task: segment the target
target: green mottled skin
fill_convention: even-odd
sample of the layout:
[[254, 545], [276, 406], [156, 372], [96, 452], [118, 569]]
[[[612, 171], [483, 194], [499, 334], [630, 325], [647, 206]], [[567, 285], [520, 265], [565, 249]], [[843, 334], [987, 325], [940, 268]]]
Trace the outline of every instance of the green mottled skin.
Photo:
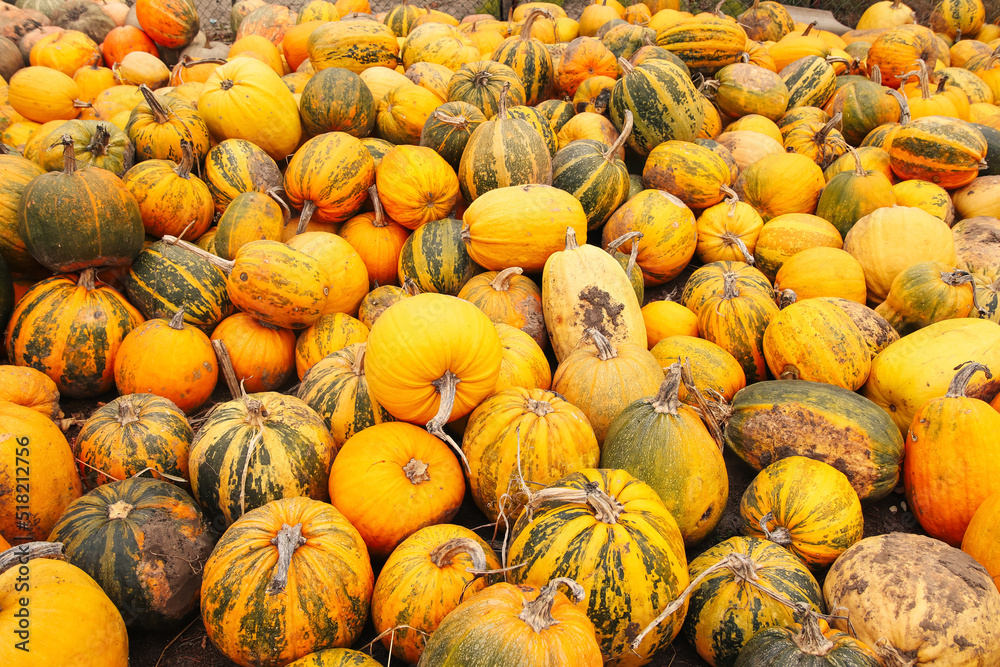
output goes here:
[[650, 43], [646, 40], [655, 40], [655, 30], [632, 24], [624, 25], [619, 24], [608, 30], [602, 37], [602, 43], [618, 58], [630, 59], [637, 50]]
[[758, 270], [742, 262], [728, 261], [717, 261], [703, 266], [696, 270], [686, 284], [681, 296], [681, 303], [696, 314], [700, 313], [703, 304], [715, 295], [721, 295], [724, 285], [724, 277], [727, 272], [737, 272], [736, 284], [737, 288], [757, 289], [766, 294], [772, 293], [772, 286], [765, 276]]
[[523, 105], [508, 108], [508, 117], [521, 119], [529, 123], [540, 135], [544, 140], [551, 156], [554, 156], [558, 148], [558, 140], [557, 133], [553, 131], [552, 127], [545, 116], [534, 107]]
[[369, 67], [381, 66], [393, 69], [398, 65], [399, 46], [394, 33], [386, 26], [376, 21], [369, 21], [360, 23], [335, 21], [326, 24], [313, 31], [308, 40], [307, 47], [309, 57], [317, 71], [335, 67], [345, 68], [358, 74]]
[[836, 632], [826, 638], [836, 644], [824, 655], [815, 655], [805, 652], [795, 643], [794, 639], [799, 631], [799, 627], [773, 627], [756, 634], [744, 647], [733, 667], [881, 667], [881, 663], [857, 640], [841, 632]]
[[534, 108], [548, 119], [554, 133], [558, 134], [562, 127], [576, 114], [570, 101], [551, 99], [540, 103]]
[[518, 74], [525, 90], [526, 104], [532, 106], [547, 98], [554, 84], [554, 71], [551, 55], [543, 43], [534, 38], [524, 39], [521, 35], [508, 38], [498, 46], [492, 55], [492, 59], [511, 68]]
[[784, 82], [788, 89], [790, 96], [788, 104], [789, 109], [805, 106], [822, 107], [833, 95], [836, 89], [837, 75], [831, 65], [822, 58], [810, 55], [794, 61], [784, 68], [781, 73]]
[[226, 276], [221, 270], [200, 256], [175, 245], [157, 241], [139, 254], [133, 262], [124, 283], [129, 298], [147, 318], [169, 318], [184, 306], [184, 321], [209, 334], [216, 325], [234, 311], [226, 289]]
[[311, 219], [316, 222], [333, 223], [342, 222], [351, 217], [368, 197], [368, 190], [375, 182], [375, 165], [371, 154], [358, 139], [342, 132], [328, 132], [309, 140], [298, 149], [289, 163], [284, 176], [284, 188], [293, 206], [302, 206], [307, 200], [315, 205], [316, 209]]
[[872, 130], [885, 123], [898, 122], [900, 115], [900, 109], [896, 100], [886, 93], [886, 87], [867, 79], [859, 79], [839, 87], [830, 103], [834, 112], [838, 111], [842, 113], [841, 131], [846, 141], [853, 146], [859, 145]]
[[425, 123], [421, 136], [420, 145], [434, 149], [457, 171], [461, 158], [469, 139], [476, 128], [486, 121], [486, 117], [478, 108], [467, 102], [446, 102], [435, 110], [454, 118], [464, 118], [466, 122], [457, 124], [447, 123], [436, 118], [432, 114]]
[[[197, 606], [201, 571], [212, 550], [213, 538], [198, 506], [190, 496], [174, 484], [143, 478], [132, 478], [100, 486], [69, 505], [49, 536], [49, 540], [63, 543], [69, 562], [85, 571], [101, 586], [118, 608], [127, 625], [149, 628], [162, 628], [181, 621]], [[133, 506], [130, 510], [121, 503]]]
[[374, 127], [376, 112], [375, 103], [369, 88], [356, 73], [341, 68], [328, 68], [316, 73], [304, 86], [300, 102], [300, 112], [304, 127], [312, 136], [328, 132], [344, 132], [360, 139], [369, 135]]
[[968, 124], [956, 119], [932, 116], [918, 119], [900, 128], [894, 136], [888, 150], [893, 171], [902, 179], [916, 178], [930, 181], [949, 189], [968, 184], [977, 176], [980, 162], [984, 160], [988, 146], [983, 135]]
[[746, 45], [746, 33], [736, 22], [714, 18], [707, 19], [691, 18], [657, 31], [656, 44], [676, 54], [694, 71], [709, 75], [726, 65], [736, 62]]
[[481, 110], [488, 119], [493, 119], [499, 110], [499, 101], [504, 84], [510, 84], [507, 101], [507, 107], [525, 104], [526, 97], [524, 87], [517, 72], [505, 65], [491, 60], [483, 60], [463, 65], [449, 81], [447, 91], [448, 101], [464, 101], [472, 104]]
[[456, 296], [468, 280], [481, 270], [470, 257], [461, 236], [463, 221], [451, 218], [424, 223], [407, 238], [401, 250], [398, 265], [398, 278], [402, 284], [407, 277], [413, 279], [422, 292], [434, 292]]
[[336, 649], [326, 649], [312, 653], [288, 665], [287, 667], [381, 667], [380, 663], [367, 654], [350, 649], [338, 648]]
[[460, 162], [458, 172], [459, 184], [464, 200], [471, 204], [476, 198], [489, 191], [504, 187], [534, 184], [550, 184], [552, 179], [551, 157], [545, 141], [527, 121], [516, 118], [498, 116], [476, 128], [469, 140]]
[[611, 214], [627, 201], [630, 187], [628, 171], [623, 161], [614, 156], [609, 160], [604, 156], [609, 147], [595, 140], [578, 140], [572, 142], [558, 152], [553, 159], [553, 186], [570, 193], [580, 201], [587, 216], [588, 230], [594, 230], [608, 220]]
[[735, 357], [745, 372], [747, 385], [767, 379], [767, 368], [763, 350], [763, 336], [769, 322], [780, 311], [771, 296], [754, 290], [743, 289], [730, 298], [720, 294], [711, 296], [698, 310], [698, 327], [702, 337], [720, 346]]
[[235, 196], [243, 192], [253, 191], [264, 192], [282, 184], [282, 175], [273, 159], [265, 152], [250, 142], [242, 139], [226, 139], [211, 149], [206, 157], [205, 172], [205, 180], [214, 201], [216, 213], [221, 214]]

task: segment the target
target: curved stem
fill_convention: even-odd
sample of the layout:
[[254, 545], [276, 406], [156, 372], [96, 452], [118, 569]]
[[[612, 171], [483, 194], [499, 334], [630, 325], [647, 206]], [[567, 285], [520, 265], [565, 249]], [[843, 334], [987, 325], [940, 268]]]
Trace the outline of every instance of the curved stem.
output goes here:
[[799, 615], [800, 631], [792, 637], [792, 642], [805, 654], [822, 657], [828, 654], [837, 645], [823, 634], [818, 622], [818, 615], [813, 610], [806, 607], [803, 613]]
[[82, 287], [88, 291], [90, 291], [96, 288], [96, 269], [85, 269], [80, 274], [77, 282], [78, 286]]
[[302, 535], [302, 522], [292, 526], [284, 524], [276, 536], [270, 542], [278, 547], [278, 560], [266, 590], [266, 594], [270, 596], [278, 594], [284, 591], [287, 585], [288, 573], [294, 553], [299, 547], [304, 545], [308, 541]]
[[620, 57], [618, 59], [618, 64], [621, 69], [623, 73], [623, 77], [631, 73], [635, 68], [629, 61], [624, 58]]
[[973, 375], [977, 372], [981, 371], [986, 375], [987, 379], [992, 379], [992, 374], [989, 368], [983, 364], [971, 361], [968, 361], [956, 367], [957, 372], [950, 383], [949, 388], [946, 394], [946, 398], [960, 398], [965, 396], [966, 389]]
[[184, 306], [181, 306], [173, 316], [168, 323], [169, 327], [175, 330], [184, 330]]
[[529, 498], [525, 505], [525, 509], [529, 516], [543, 503], [552, 501], [563, 503], [586, 505], [590, 507], [596, 520], [609, 525], [615, 525], [624, 508], [621, 502], [607, 493], [594, 482], [587, 482], [583, 488], [573, 488], [550, 486], [533, 493], [525, 489], [526, 494]]
[[529, 602], [524, 602], [523, 611], [517, 616], [537, 633], [558, 623], [551, 615], [551, 611], [560, 583], [566, 586], [571, 590], [573, 602], [580, 602], [586, 597], [585, 589], [572, 579], [560, 577], [551, 580], [547, 585], [543, 587], [536, 598]]
[[389, 225], [384, 216], [384, 212], [376, 186], [372, 185], [368, 189], [369, 196], [372, 202], [374, 210], [374, 218], [372, 222], [372, 225], [377, 228], [383, 228]]
[[457, 554], [466, 553], [472, 561], [472, 569], [478, 571], [485, 570], [487, 566], [485, 553], [481, 545], [473, 539], [464, 537], [457, 537], [449, 540], [434, 548], [429, 555], [431, 561], [437, 568], [443, 568], [451, 564]]
[[431, 383], [440, 394], [440, 400], [438, 412], [426, 425], [428, 432], [444, 441], [452, 447], [463, 463], [467, 471], [471, 470], [467, 457], [461, 448], [444, 430], [444, 425], [448, 422], [452, 412], [458, 384], [462, 381], [448, 369], [445, 374]]
[[61, 560], [66, 560], [63, 556], [63, 543], [59, 542], [35, 541], [16, 545], [0, 553], [0, 575], [13, 567], [25, 564], [31, 560], [39, 558], [47, 558]]
[[216, 355], [218, 363], [223, 372], [224, 377], [233, 400], [239, 399], [243, 393], [241, 390], [239, 381], [236, 376], [228, 349], [224, 341], [220, 339], [216, 339], [211, 341], [213, 349]]
[[541, 9], [535, 9], [530, 12], [526, 18], [520, 33], [519, 38], [522, 41], [531, 41], [531, 28], [536, 19], [545, 16], [551, 20], [555, 19], [547, 10]]
[[311, 200], [304, 200], [296, 232], [297, 234], [301, 234], [305, 232], [309, 222], [312, 216], [315, 212], [317, 208], [315, 203]]
[[625, 268], [626, 275], [631, 279], [631, 275], [636, 263], [638, 251], [638, 241], [644, 237], [644, 233], [637, 231], [633, 231], [620, 236], [609, 243], [607, 247], [608, 251], [613, 251], [617, 250], [626, 242], [631, 242], [631, 247], [629, 259]]
[[63, 157], [64, 163], [63, 174], [70, 175], [76, 172], [76, 157], [73, 142], [69, 134], [62, 134], [59, 143], [63, 144]]
[[364, 375], [364, 364], [366, 356], [367, 346], [367, 342], [360, 342], [351, 367], [352, 372], [355, 376], [360, 377]]
[[150, 109], [150, 111], [154, 117], [156, 123], [163, 124], [169, 122], [169, 114], [150, 88], [144, 83], [139, 85], [139, 90]]
[[767, 539], [776, 543], [783, 547], [787, 547], [792, 544], [791, 536], [787, 528], [783, 526], [776, 527], [774, 531], [768, 530], [768, 523], [774, 520], [773, 512], [768, 511], [759, 521], [759, 527]]
[[607, 361], [618, 356], [617, 351], [612, 345], [608, 338], [597, 329], [593, 327], [585, 329], [583, 336], [591, 338], [598, 350], [598, 358], [602, 361]]
[[677, 415], [681, 402], [679, 396], [681, 384], [682, 367], [680, 362], [675, 362], [666, 369], [665, 379], [660, 386], [658, 392], [651, 402], [651, 406], [657, 414]]
[[222, 270], [227, 275], [232, 272], [235, 262], [232, 260], [225, 260], [195, 245], [171, 235], [163, 235], [162, 240], [171, 245], [177, 245], [200, 256]]
[[439, 110], [435, 110], [432, 114], [433, 117], [440, 122], [462, 129], [467, 130], [470, 122], [464, 115], [454, 116], [449, 115]]
[[894, 96], [900, 107], [900, 125], [905, 125], [909, 123], [911, 119], [911, 115], [908, 102], [905, 96], [897, 90], [892, 88], [887, 88], [885, 93]]
[[504, 82], [500, 95], [498, 105], [497, 120], [502, 120], [506, 119], [506, 115], [510, 83], [508, 82]]
[[285, 202], [277, 193], [281, 190], [280, 186], [270, 188], [264, 193], [277, 203], [282, 210], [283, 214], [283, 227], [288, 224], [291, 218], [291, 212], [289, 206]]
[[817, 145], [821, 145], [825, 143], [830, 132], [834, 130], [837, 125], [841, 123], [842, 119], [842, 113], [838, 111], [817, 133], [815, 137], [815, 142]]
[[195, 162], [194, 159], [192, 143], [188, 140], [184, 139], [179, 142], [182, 152], [181, 159], [174, 171], [176, 175], [188, 181]]
[[909, 660], [905, 659], [895, 647], [891, 645], [887, 639], [882, 637], [874, 644], [873, 648], [878, 657], [886, 667], [915, 667], [916, 663], [916, 658]]
[[96, 156], [107, 156], [110, 142], [110, 133], [105, 125], [99, 123], [95, 129], [93, 137], [86, 150]]
[[614, 163], [617, 157], [618, 152], [626, 142], [633, 128], [633, 115], [631, 111], [626, 109], [624, 113], [624, 123], [621, 131], [618, 137], [612, 144], [604, 155], [605, 160], [610, 163]]
[[510, 286], [510, 279], [515, 275], [522, 275], [524, 270], [520, 267], [509, 267], [499, 272], [489, 283], [490, 287], [497, 291], [508, 291]]
[[755, 265], [755, 259], [740, 236], [731, 231], [727, 231], [720, 237], [725, 245], [730, 246], [735, 245], [741, 253], [744, 262], [751, 266]]
[[876, 64], [869, 64], [869, 79], [879, 85], [882, 85], [882, 77], [880, 67]]

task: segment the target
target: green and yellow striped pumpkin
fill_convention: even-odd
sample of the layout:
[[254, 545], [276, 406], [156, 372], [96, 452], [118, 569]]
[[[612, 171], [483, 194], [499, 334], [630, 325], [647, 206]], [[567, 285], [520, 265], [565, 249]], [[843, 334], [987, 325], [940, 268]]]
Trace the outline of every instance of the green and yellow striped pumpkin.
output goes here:
[[406, 37], [415, 26], [414, 25], [418, 18], [428, 13], [428, 10], [417, 6], [409, 4], [408, 0], [404, 0], [399, 4], [395, 5], [386, 13], [384, 21], [385, 25], [388, 26], [397, 37]]
[[733, 415], [725, 427], [724, 436], [728, 447], [754, 469], [761, 470], [784, 457], [802, 455], [825, 462], [844, 473], [862, 500], [883, 498], [893, 490], [898, 480], [904, 445], [899, 429], [887, 412], [871, 401], [851, 391], [832, 385], [801, 380], [776, 380], [754, 384], [738, 392], [731, 404]]
[[676, 196], [690, 208], [704, 209], [722, 201], [726, 194], [722, 188], [732, 185], [732, 170], [723, 158], [709, 148], [685, 141], [672, 140], [661, 143], [649, 153], [643, 169], [643, 181], [646, 188], [663, 190]]
[[674, 53], [684, 61], [693, 72], [710, 75], [727, 65], [737, 62], [741, 53], [745, 51], [747, 40], [747, 34], [735, 20], [703, 14], [692, 18], [679, 21], [657, 31], [656, 44]]
[[346, 69], [337, 67], [322, 70], [313, 75], [305, 84], [300, 99], [299, 108], [304, 128], [311, 136], [329, 132], [344, 132], [360, 139], [369, 135], [374, 127], [376, 112], [376, 103], [369, 88], [358, 75]]
[[794, 622], [794, 609], [775, 600], [759, 589], [765, 588], [796, 603], [804, 603], [817, 612], [824, 612], [822, 592], [816, 580], [804, 564], [782, 547], [772, 542], [749, 537], [733, 537], [705, 551], [691, 562], [688, 574], [692, 580], [727, 558], [732, 565], [717, 569], [705, 577], [691, 593], [684, 625], [685, 635], [703, 659], [714, 667], [732, 667], [744, 645], [757, 633], [771, 627], [791, 626]]
[[193, 494], [217, 528], [224, 528], [249, 511], [278, 498], [305, 496], [325, 501], [329, 500], [328, 475], [337, 446], [319, 415], [300, 399], [273, 392], [263, 392], [249, 395], [216, 406], [202, 425], [192, 447], [189, 462], [190, 480]]
[[552, 128], [545, 116], [534, 107], [525, 105], [508, 107], [507, 112], [509, 118], [517, 118], [525, 121], [535, 129], [544, 140], [551, 156], [554, 156], [558, 149], [559, 145], [557, 134]]
[[295, 354], [296, 370], [300, 381], [310, 368], [329, 355], [349, 345], [366, 342], [369, 331], [368, 327], [357, 319], [344, 313], [333, 313], [324, 315], [312, 325], [301, 332], [295, 344]]
[[772, 285], [759, 270], [748, 264], [736, 261], [717, 261], [705, 265], [695, 270], [685, 285], [680, 298], [681, 303], [695, 314], [699, 313], [704, 303], [711, 298], [722, 293], [728, 275], [733, 273], [736, 286], [742, 288], [757, 289], [766, 294], [772, 294]]
[[432, 148], [457, 170], [463, 153], [472, 134], [487, 119], [480, 109], [467, 102], [457, 101], [446, 103], [438, 107], [426, 120], [420, 137], [420, 146]]
[[789, 92], [788, 109], [806, 106], [822, 108], [835, 93], [837, 86], [837, 75], [832, 66], [823, 58], [813, 55], [808, 55], [791, 63], [781, 70], [780, 75]]
[[957, 119], [940, 116], [922, 117], [900, 127], [893, 136], [890, 145], [886, 148], [890, 155], [890, 165], [894, 173], [902, 180], [919, 179], [935, 183], [946, 189], [953, 189], [969, 184], [978, 176], [979, 169], [988, 165], [985, 160], [988, 147], [984, 136], [970, 124]]
[[393, 70], [399, 63], [399, 46], [396, 36], [390, 28], [376, 21], [359, 20], [357, 21], [334, 21], [326, 23], [315, 30], [310, 34], [307, 45], [309, 58], [316, 71], [334, 67], [344, 68], [358, 74], [371, 67], [386, 67]]
[[546, 100], [536, 105], [535, 109], [548, 119], [549, 123], [553, 130], [557, 135], [564, 125], [575, 115], [575, 111], [571, 102], [559, 99]]
[[493, 118], [500, 110], [502, 94], [505, 86], [509, 86], [507, 103], [510, 107], [526, 103], [526, 93], [519, 74], [508, 66], [492, 60], [483, 60], [466, 64], [457, 70], [448, 82], [447, 93], [447, 102], [462, 101], [471, 103], [482, 111], [488, 120]]
[[552, 178], [551, 156], [545, 141], [529, 122], [507, 115], [507, 94], [502, 92], [497, 115], [477, 127], [469, 139], [461, 158], [458, 170], [459, 186], [465, 202], [471, 204], [476, 198], [489, 191], [505, 187], [534, 184], [550, 185]]
[[661, 60], [650, 60], [635, 68], [626, 61], [620, 59], [619, 64], [625, 72], [612, 91], [610, 106], [610, 116], [616, 128], [620, 130], [625, 126], [625, 110], [631, 111], [633, 118], [633, 128], [626, 143], [641, 156], [646, 156], [659, 144], [669, 140], [692, 141], [697, 137], [704, 120], [705, 112], [700, 96], [687, 74], [673, 63]]
[[375, 165], [371, 154], [357, 138], [344, 132], [327, 132], [305, 142], [295, 153], [289, 162], [284, 175], [284, 188], [291, 205], [301, 208], [302, 212], [298, 227], [298, 233], [304, 232], [308, 222], [339, 223], [351, 218], [368, 196], [368, 190], [375, 182]]
[[287, 665], [287, 667], [379, 667], [382, 665], [369, 655], [359, 651], [343, 648], [321, 650], [307, 655]]
[[11, 271], [23, 271], [37, 269], [38, 264], [28, 251], [18, 229], [18, 210], [23, 190], [31, 180], [45, 172], [37, 163], [12, 153], [8, 154], [0, 153], [0, 172], [2, 176], [0, 191], [0, 252]]
[[282, 184], [282, 176], [274, 160], [264, 151], [252, 143], [243, 139], [231, 138], [223, 141], [210, 149], [205, 161], [204, 179], [212, 196], [217, 214], [223, 213], [233, 199], [240, 193], [252, 191], [265, 192]]
[[683, 606], [648, 634], [634, 653], [629, 646], [637, 631], [653, 620], [688, 584], [683, 543], [678, 526], [653, 489], [623, 470], [585, 469], [569, 475], [534, 494], [527, 510], [520, 516], [512, 531], [507, 561], [524, 565], [510, 571], [508, 578], [512, 583], [538, 585], [555, 577], [571, 577], [582, 584], [587, 595], [580, 604], [594, 624], [606, 666], [631, 667], [649, 663], [652, 655], [666, 646], [677, 635], [684, 618]]
[[[246, 514], [226, 531], [205, 565], [201, 593], [201, 613], [208, 636], [226, 657], [242, 666], [281, 667], [323, 648], [350, 646], [360, 635], [367, 619], [374, 578], [368, 553], [360, 534], [340, 512], [327, 503], [304, 497], [290, 497], [276, 500]], [[286, 565], [278, 561], [281, 552], [290, 553]]]
[[160, 629], [182, 622], [198, 604], [202, 569], [211, 554], [214, 540], [199, 507], [187, 493], [174, 484], [145, 478], [131, 478], [100, 486], [70, 504], [51, 531], [49, 541], [63, 543], [68, 561], [92, 576], [118, 608], [127, 626]]
[[445, 218], [420, 225], [405, 241], [400, 252], [398, 267], [398, 277], [401, 284], [408, 278], [413, 280], [422, 292], [435, 292], [456, 296], [468, 280], [481, 269], [471, 258], [462, 237], [463, 221], [451, 218]]
[[370, 426], [396, 420], [371, 396], [364, 371], [364, 358], [366, 343], [354, 343], [330, 354], [310, 368], [299, 386], [297, 396], [316, 412], [322, 418], [338, 448], [352, 436]]
[[531, 34], [532, 26], [537, 19], [548, 14], [543, 10], [537, 9], [530, 12], [517, 36], [508, 37], [493, 52], [491, 59], [511, 68], [518, 74], [525, 90], [525, 104], [533, 106], [548, 98], [554, 83], [554, 72], [552, 58], [544, 44]]

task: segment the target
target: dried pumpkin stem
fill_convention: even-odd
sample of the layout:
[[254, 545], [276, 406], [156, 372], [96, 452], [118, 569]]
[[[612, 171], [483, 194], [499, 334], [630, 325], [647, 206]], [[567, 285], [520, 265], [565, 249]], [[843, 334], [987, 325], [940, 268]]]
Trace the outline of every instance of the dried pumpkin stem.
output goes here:
[[383, 228], [389, 225], [384, 215], [384, 210], [381, 203], [377, 188], [374, 184], [368, 188], [369, 196], [372, 202], [374, 213], [374, 218], [372, 222], [373, 226], [377, 228]]
[[776, 302], [780, 310], [783, 309], [797, 302], [797, 293], [791, 289], [784, 289], [777, 292], [776, 298]]
[[431, 477], [428, 472], [429, 467], [427, 463], [412, 457], [402, 469], [409, 482], [413, 485], [418, 485], [425, 482], [430, 481]]
[[77, 283], [79, 286], [89, 291], [96, 288], [96, 269], [90, 268], [81, 272]]
[[510, 280], [513, 275], [522, 275], [524, 270], [520, 267], [509, 267], [501, 271], [490, 281], [489, 285], [496, 291], [508, 291], [510, 286]]
[[960, 398], [965, 397], [968, 384], [975, 373], [981, 371], [985, 374], [987, 379], [992, 379], [992, 374], [989, 368], [983, 364], [971, 361], [967, 361], [956, 367], [957, 372], [950, 383], [949, 388], [946, 394], [946, 398]]
[[469, 120], [464, 115], [452, 116], [439, 110], [435, 110], [432, 114], [432, 117], [438, 121], [467, 131], [469, 124]]
[[583, 337], [585, 339], [589, 337], [594, 343], [598, 350], [598, 358], [602, 361], [607, 361], [618, 356], [617, 351], [605, 335], [600, 332], [597, 328], [591, 327], [584, 330]]
[[618, 137], [604, 154], [604, 159], [610, 163], [614, 163], [617, 158], [618, 151], [620, 151], [630, 135], [633, 127], [633, 115], [631, 111], [626, 109], [624, 113], [624, 121], [622, 129]]
[[499, 98], [498, 105], [498, 111], [496, 115], [496, 120], [505, 120], [506, 116], [510, 86], [510, 82], [504, 82], [502, 88]]
[[166, 124], [169, 120], [169, 113], [157, 98], [151, 89], [144, 83], [139, 85], [139, 90], [154, 117], [156, 123], [161, 124]]
[[608, 250], [616, 250], [622, 245], [627, 242], [631, 242], [631, 247], [629, 259], [625, 267], [626, 274], [631, 278], [631, 274], [635, 267], [639, 248], [638, 241], [644, 237], [644, 233], [637, 231], [633, 231], [625, 234], [615, 239], [607, 246]]
[[292, 526], [283, 524], [281, 529], [275, 537], [271, 539], [271, 544], [277, 545], [278, 553], [278, 560], [266, 591], [267, 595], [275, 595], [284, 591], [287, 585], [288, 574], [294, 552], [308, 541], [302, 535], [302, 522]]
[[364, 364], [366, 356], [367, 343], [365, 342], [360, 343], [351, 367], [352, 372], [355, 376], [360, 377], [364, 375]]
[[881, 71], [878, 65], [874, 64], [869, 64], [869, 79], [879, 85], [883, 84], [882, 83], [882, 78]]
[[525, 405], [528, 410], [537, 416], [543, 417], [555, 411], [550, 402], [528, 398], [526, 401]]
[[107, 518], [110, 520], [118, 520], [127, 518], [134, 508], [133, 504], [126, 503], [123, 499], [109, 505], [107, 509]]
[[317, 209], [316, 204], [311, 200], [305, 200], [303, 203], [299, 220], [296, 232], [298, 234], [305, 232], [309, 222]]
[[235, 264], [233, 260], [225, 260], [203, 249], [196, 245], [171, 235], [164, 235], [161, 240], [170, 245], [177, 245], [201, 257], [221, 270], [228, 276], [231, 272]]
[[905, 96], [895, 89], [891, 88], [886, 88], [886, 94], [892, 95], [896, 100], [900, 107], [900, 125], [907, 125], [911, 120], [911, 114], [908, 101]]
[[661, 384], [656, 395], [651, 401], [651, 405], [657, 414], [667, 414], [676, 416], [682, 403], [679, 397], [679, 392], [681, 385], [681, 377], [682, 371], [680, 362], [675, 362], [666, 369], [665, 379]]
[[57, 542], [36, 541], [13, 546], [9, 549], [0, 553], [0, 575], [13, 567], [25, 564], [29, 561], [38, 558], [45, 558], [61, 560], [66, 560], [63, 556], [63, 543]]
[[239, 503], [241, 516], [246, 513], [245, 503], [246, 487], [249, 472], [250, 462], [263, 436], [263, 424], [262, 413], [263, 407], [258, 400], [247, 400], [247, 404], [250, 409], [250, 413], [246, 421], [254, 426], [254, 434], [249, 442], [241, 473]]
[[540, 19], [543, 15], [551, 20], [555, 20], [551, 13], [543, 9], [535, 9], [530, 12], [526, 18], [523, 26], [519, 35], [519, 39], [522, 41], [530, 41], [532, 37], [531, 32], [532, 25], [539, 17]]
[[428, 432], [449, 444], [459, 457], [466, 469], [471, 475], [471, 467], [463, 450], [444, 430], [444, 425], [448, 422], [452, 412], [456, 395], [457, 385], [461, 382], [460, 378], [449, 370], [443, 375], [431, 383], [440, 394], [440, 400], [438, 412], [426, 425]]
[[873, 647], [877, 656], [882, 662], [885, 667], [915, 667], [916, 663], [916, 658], [907, 661], [895, 647], [891, 645], [887, 639], [883, 637], [876, 641]]
[[595, 519], [606, 524], [615, 525], [624, 508], [618, 500], [607, 493], [594, 482], [588, 482], [580, 489], [561, 487], [547, 487], [532, 493], [525, 486], [524, 490], [530, 499], [524, 506], [530, 517], [537, 508], [545, 502], [554, 501], [587, 505], [594, 511]]
[[272, 187], [267, 190], [265, 194], [275, 201], [283, 211], [283, 226], [288, 224], [291, 218], [291, 212], [288, 205], [277, 193], [283, 189], [279, 187]]
[[768, 523], [774, 520], [773, 512], [768, 511], [759, 521], [759, 526], [767, 539], [781, 546], [787, 547], [792, 544], [792, 539], [787, 527], [779, 526], [773, 531], [768, 529]]
[[192, 144], [189, 140], [183, 139], [180, 143], [182, 154], [181, 159], [174, 171], [176, 175], [186, 180], [189, 180], [192, 169], [195, 163]]
[[798, 606], [801, 613], [797, 614], [799, 618], [800, 628], [799, 632], [792, 637], [792, 642], [804, 653], [818, 657], [826, 656], [837, 645], [823, 634], [818, 622], [818, 615], [804, 603], [800, 603]]
[[538, 596], [530, 602], [525, 602], [522, 610], [518, 617], [537, 633], [558, 623], [551, 615], [551, 611], [560, 583], [566, 586], [571, 590], [573, 602], [581, 602], [587, 594], [581, 585], [569, 578], [560, 577], [551, 580], [547, 585], [542, 588]]
[[73, 141], [69, 134], [61, 135], [59, 143], [63, 144], [63, 174], [68, 175], [75, 173], [77, 164]]
[[[721, 412], [725, 414], [721, 407], [728, 408], [723, 397], [719, 395], [721, 405], [717, 403], [714, 410], [695, 383], [692, 372], [689, 358], [686, 356], [681, 367], [681, 380], [688, 394], [694, 397], [696, 405], [703, 421], [721, 451], [725, 449], [723, 434], [716, 416]], [[729, 410], [726, 420], [732, 415], [733, 411]]]
[[429, 555], [431, 562], [437, 567], [442, 568], [451, 564], [456, 556], [462, 553], [468, 554], [472, 562], [472, 568], [467, 568], [467, 571], [481, 571], [486, 569], [487, 565], [485, 553], [480, 544], [471, 538], [457, 537], [449, 540], [434, 548]]
[[743, 258], [744, 262], [751, 266], [755, 264], [755, 259], [740, 236], [730, 231], [726, 231], [720, 238], [726, 246], [736, 246]]
[[168, 325], [171, 329], [178, 330], [183, 330], [184, 326], [184, 308], [185, 307], [181, 306], [169, 321]]
[[565, 244], [564, 251], [576, 250], [579, 246], [574, 228], [570, 227], [567, 227], [565, 237]]
[[228, 389], [233, 400], [237, 400], [243, 395], [238, 378], [236, 376], [231, 357], [224, 341], [219, 339], [211, 341], [217, 358], [218, 363], [222, 370]]
[[132, 401], [133, 399], [131, 394], [127, 394], [120, 397], [117, 402], [118, 414], [118, 424], [123, 428], [133, 423], [140, 421]]
[[110, 133], [105, 125], [98, 124], [94, 132], [93, 137], [86, 150], [96, 156], [107, 156], [109, 151], [110, 139]]

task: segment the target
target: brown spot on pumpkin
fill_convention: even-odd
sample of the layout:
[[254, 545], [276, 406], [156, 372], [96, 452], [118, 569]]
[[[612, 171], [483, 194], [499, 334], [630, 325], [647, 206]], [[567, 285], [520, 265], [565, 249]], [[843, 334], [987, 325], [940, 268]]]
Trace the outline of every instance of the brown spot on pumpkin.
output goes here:
[[591, 285], [579, 292], [578, 297], [582, 307], [582, 312], [580, 316], [580, 324], [585, 328], [593, 327], [609, 338], [614, 337], [614, 332], [622, 325], [621, 316], [624, 309], [624, 304], [616, 302], [610, 294], [596, 286]]

